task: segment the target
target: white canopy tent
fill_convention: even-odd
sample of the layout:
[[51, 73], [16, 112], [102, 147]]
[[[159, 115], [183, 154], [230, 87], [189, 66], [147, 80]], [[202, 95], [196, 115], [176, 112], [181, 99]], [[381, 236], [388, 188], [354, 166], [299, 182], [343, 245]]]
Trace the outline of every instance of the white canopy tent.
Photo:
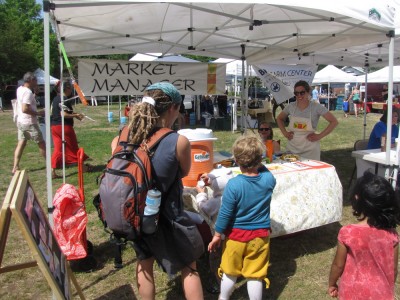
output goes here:
[[[354, 64], [349, 61], [352, 56], [344, 54], [346, 49], [353, 46], [361, 46], [376, 43], [387, 43], [390, 39], [389, 56], [380, 62], [382, 66], [389, 64], [392, 70], [394, 48], [393, 44], [394, 28], [395, 2], [391, 0], [357, 0], [353, 1], [339, 0], [332, 2], [310, 0], [240, 1], [204, 1], [188, 2], [176, 0], [160, 2], [156, 1], [56, 0], [44, 1], [45, 33], [45, 59], [49, 56], [48, 44], [49, 18], [62, 39], [67, 55], [74, 56], [131, 53], [147, 53], [152, 52], [201, 55], [215, 57], [225, 57], [242, 60], [254, 65], [258, 62], [285, 63], [292, 60], [306, 64], [308, 59], [313, 64], [325, 63], [338, 64], [339, 60], [345, 65], [364, 65], [365, 59], [362, 64]], [[50, 158], [46, 169], [50, 172]], [[47, 185], [51, 198], [51, 184]], [[389, 89], [390, 100], [393, 90]], [[45, 69], [48, 75], [48, 61]]]
[[[348, 73], [347, 73], [336, 67], [332, 65], [329, 65], [324, 68], [316, 73], [313, 80], [312, 84], [316, 85], [319, 84], [327, 83], [328, 85], [328, 91], [331, 91], [330, 90], [330, 84], [333, 83], [345, 83], [349, 82], [352, 83], [357, 82], [357, 77]], [[328, 104], [328, 108], [329, 110], [330, 97], [330, 93], [328, 92], [327, 96], [328, 98], [327, 102]]]
[[[385, 67], [381, 69], [374, 72], [368, 73], [368, 82], [371, 83], [385, 83], [389, 82], [389, 67]], [[393, 82], [400, 82], [400, 66], [393, 66]], [[365, 82], [365, 76], [359, 75], [361, 76], [357, 76], [358, 82], [362, 83]]]
[[[44, 85], [45, 83], [45, 71], [39, 68], [38, 68], [34, 71], [34, 75], [35, 75], [37, 79], [37, 83], [40, 85]], [[60, 79], [54, 78], [56, 77], [49, 76], [50, 85], [56, 85], [59, 80]], [[22, 79], [18, 81], [18, 86], [23, 84], [23, 79]]]
[[317, 72], [314, 77], [312, 84], [317, 85], [317, 84], [330, 83], [344, 83], [348, 82], [352, 83], [357, 82], [357, 77], [348, 73], [347, 73], [336, 67], [332, 65], [329, 65]]
[[176, 62], [189, 62], [198, 63], [199, 61], [185, 57], [181, 55], [171, 55], [159, 56], [163, 53], [151, 53], [143, 54], [139, 53], [135, 55], [128, 61], [155, 61]]
[[[34, 73], [37, 78], [37, 82], [42, 85], [45, 84], [45, 71], [39, 68], [37, 68], [34, 72]], [[52, 85], [56, 85], [59, 80], [60, 79], [54, 78], [56, 77], [49, 76], [50, 84]]]

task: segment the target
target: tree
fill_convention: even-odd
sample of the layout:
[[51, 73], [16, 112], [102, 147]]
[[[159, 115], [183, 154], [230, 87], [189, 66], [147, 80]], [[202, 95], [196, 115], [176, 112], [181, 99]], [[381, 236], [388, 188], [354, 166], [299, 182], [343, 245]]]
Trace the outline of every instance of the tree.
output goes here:
[[182, 56], [192, 59], [202, 62], [206, 63], [209, 62], [210, 62], [216, 59], [217, 58], [203, 56], [193, 55], [186, 54], [182, 55]]
[[[43, 68], [44, 62], [43, 20], [41, 17], [41, 5], [36, 3], [35, 0], [4, 0], [0, 2], [0, 86], [9, 83], [16, 83], [26, 71], [33, 71], [39, 67]], [[53, 34], [50, 41], [51, 48], [50, 53], [51, 60], [50, 65], [50, 73], [53, 75], [58, 68], [58, 54], [56, 40]]]

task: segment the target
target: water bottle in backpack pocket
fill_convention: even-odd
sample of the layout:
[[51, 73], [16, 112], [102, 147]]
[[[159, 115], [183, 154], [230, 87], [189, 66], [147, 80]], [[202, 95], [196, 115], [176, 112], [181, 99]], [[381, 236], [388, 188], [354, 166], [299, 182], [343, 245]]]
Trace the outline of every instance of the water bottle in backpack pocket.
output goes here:
[[152, 189], [147, 192], [146, 201], [146, 205], [144, 209], [144, 213], [142, 223], [142, 232], [146, 234], [151, 234], [155, 233], [158, 227], [159, 209], [159, 207], [161, 203], [161, 192], [156, 189]]

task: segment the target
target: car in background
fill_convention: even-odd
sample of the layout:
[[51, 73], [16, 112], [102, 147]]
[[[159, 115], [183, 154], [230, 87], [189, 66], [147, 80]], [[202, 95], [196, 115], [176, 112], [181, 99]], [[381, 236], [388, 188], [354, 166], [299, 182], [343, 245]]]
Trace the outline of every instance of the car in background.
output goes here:
[[250, 97], [252, 99], [261, 99], [263, 100], [267, 98], [269, 99], [270, 98], [270, 94], [268, 89], [264, 87], [250, 87], [248, 90], [248, 97]]
[[0, 95], [2, 98], [2, 102], [3, 106], [11, 105], [11, 101], [12, 99], [16, 99], [16, 91], [18, 86], [16, 85], [6, 85]]

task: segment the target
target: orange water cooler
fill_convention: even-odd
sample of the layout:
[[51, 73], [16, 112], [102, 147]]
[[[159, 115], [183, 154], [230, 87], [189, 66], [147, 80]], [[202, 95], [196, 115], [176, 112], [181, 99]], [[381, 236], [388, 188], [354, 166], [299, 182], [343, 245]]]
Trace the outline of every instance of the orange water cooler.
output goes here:
[[201, 174], [205, 173], [209, 173], [213, 168], [213, 141], [217, 139], [213, 137], [212, 130], [203, 128], [199, 128], [195, 129], [183, 129], [178, 131], [178, 133], [185, 136], [189, 139], [191, 146], [191, 167], [189, 172], [187, 176], [182, 179], [184, 186], [191, 187], [195, 187], [199, 178]]

